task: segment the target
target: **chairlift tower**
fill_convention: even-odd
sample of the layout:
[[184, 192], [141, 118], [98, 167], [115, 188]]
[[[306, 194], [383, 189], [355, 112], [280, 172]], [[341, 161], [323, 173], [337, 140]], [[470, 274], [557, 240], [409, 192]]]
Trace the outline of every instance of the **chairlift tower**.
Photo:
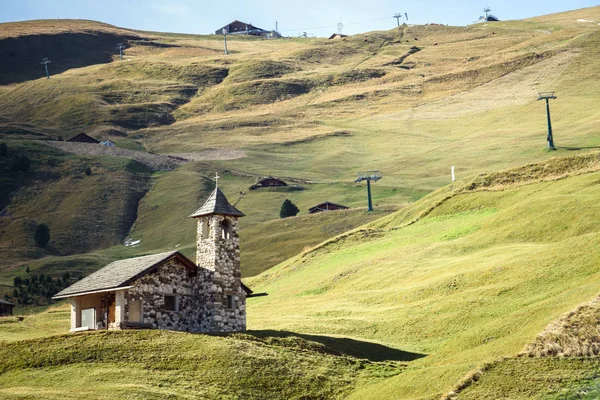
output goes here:
[[398, 28], [400, 25], [399, 20], [404, 17], [406, 22], [407, 20], [408, 22], [408, 14], [406, 13], [405, 12], [403, 16], [403, 13], [398, 13], [394, 14], [393, 18], [397, 19], [397, 24]]
[[400, 26], [399, 22], [402, 17], [402, 13], [398, 13], [394, 14], [393, 18], [397, 19], [397, 24], [398, 28]]
[[124, 43], [118, 43], [116, 48], [117, 48], [118, 51], [119, 49], [120, 59], [123, 60], [123, 51], [126, 47]]
[[371, 187], [370, 185], [371, 181], [379, 181], [382, 177], [382, 172], [375, 170], [371, 171], [358, 172], [358, 177], [355, 181], [356, 183], [364, 181], [367, 181], [368, 201], [368, 210], [369, 212], [373, 211], [371, 191]]
[[45, 66], [45, 70], [47, 78], [48, 79], [50, 79], [49, 71], [48, 66], [51, 62], [52, 61], [48, 58], [43, 58], [41, 64]]
[[488, 21], [491, 10], [491, 8], [489, 7], [485, 7], [483, 11], [485, 12], [485, 17], [486, 21]]
[[554, 145], [552, 129], [549, 101], [550, 99], [554, 99], [558, 98], [553, 94], [556, 92], [540, 92], [539, 95], [538, 101], [545, 100], [546, 104], [547, 118], [548, 132], [547, 139], [548, 143], [548, 147], [551, 151], [556, 149]]

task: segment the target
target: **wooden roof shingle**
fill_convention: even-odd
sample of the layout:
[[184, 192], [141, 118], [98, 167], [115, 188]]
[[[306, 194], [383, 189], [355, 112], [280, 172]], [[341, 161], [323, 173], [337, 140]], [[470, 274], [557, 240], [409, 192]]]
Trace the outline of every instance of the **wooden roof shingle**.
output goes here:
[[53, 297], [54, 299], [77, 296], [87, 293], [113, 289], [126, 286], [140, 277], [151, 271], [155, 267], [172, 258], [175, 257], [183, 264], [190, 269], [197, 269], [196, 265], [190, 260], [177, 251], [162, 253], [115, 261], [59, 292]]
[[189, 216], [193, 218], [214, 214], [241, 217], [245, 215], [230, 204], [225, 196], [222, 191], [217, 187], [211, 194], [203, 206]]

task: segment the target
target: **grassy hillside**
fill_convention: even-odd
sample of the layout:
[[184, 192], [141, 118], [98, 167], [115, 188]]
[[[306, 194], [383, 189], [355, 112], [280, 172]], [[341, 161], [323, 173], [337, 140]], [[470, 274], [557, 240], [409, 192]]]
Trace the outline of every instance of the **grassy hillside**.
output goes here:
[[12, 317], [4, 317], [0, 318], [0, 342], [9, 342], [42, 338], [54, 335], [65, 334], [68, 330], [68, 321], [70, 318], [70, 307], [64, 303], [58, 306], [42, 307], [35, 307], [17, 310], [18, 316]]
[[[454, 164], [459, 178], [550, 158], [553, 154], [544, 150], [545, 120], [543, 103], [537, 101], [538, 90], [556, 90], [559, 98], [551, 104], [558, 154], [583, 153], [600, 146], [596, 135], [597, 115], [587, 106], [597, 101], [599, 32], [594, 24], [578, 23], [577, 19], [600, 20], [600, 7], [533, 19], [461, 27], [406, 25], [394, 30], [365, 33], [341, 40], [309, 39], [266, 40], [232, 36], [229, 56], [222, 55], [220, 37], [213, 35], [186, 35], [131, 31], [89, 21], [39, 21], [0, 25], [0, 46], [25, 46], [30, 38], [43, 37], [65, 48], [57, 48], [52, 66], [63, 63], [50, 80], [29, 78], [11, 85], [0, 85], [0, 136], [7, 140], [59, 138], [85, 131], [100, 139], [114, 139], [119, 146], [168, 154], [185, 154], [196, 161], [175, 170], [156, 174], [147, 198], [142, 199], [139, 209], [126, 214], [108, 213], [126, 221], [136, 220], [130, 237], [142, 240], [139, 251], [148, 252], [179, 246], [186, 250], [193, 242], [193, 222], [186, 219], [187, 213], [197, 207], [207, 194], [214, 171], [235, 171], [241, 174], [226, 176], [222, 185], [230, 197], [247, 215], [240, 226], [254, 238], [259, 224], [277, 219], [281, 202], [288, 197], [303, 210], [326, 200], [357, 207], [365, 207], [365, 186], [352, 183], [358, 170], [380, 169], [385, 177], [373, 187], [376, 207], [399, 208], [450, 182], [449, 169]], [[276, 176], [314, 182], [300, 185], [306, 190], [287, 192], [247, 191], [258, 176]], [[125, 60], [107, 57], [112, 36], [127, 44]], [[15, 52], [8, 67], [17, 70], [36, 54]], [[87, 199], [70, 204], [72, 216], [85, 215], [93, 201]], [[103, 60], [89, 59], [73, 65], [66, 50], [84, 54], [99, 54]], [[102, 241], [93, 246], [68, 239], [68, 244], [83, 252], [117, 243]], [[201, 158], [205, 151], [234, 152], [236, 157]], [[41, 191], [45, 202], [54, 202], [53, 192], [44, 181]], [[55, 216], [44, 208], [33, 218], [28, 208], [29, 218], [51, 220]], [[312, 238], [301, 246], [310, 246], [326, 236], [307, 235]], [[85, 227], [91, 238], [105, 226]], [[296, 254], [301, 244], [283, 252], [284, 256]], [[131, 254], [124, 246], [117, 257]], [[103, 47], [93, 41], [107, 40]]]
[[[339, 187], [319, 184], [291, 184], [291, 188], [273, 188], [250, 190], [250, 186], [256, 182], [254, 178], [224, 173], [219, 185], [232, 203], [248, 215], [240, 219], [241, 264], [243, 277], [255, 275], [304, 250], [336, 235], [364, 224], [390, 212], [389, 208], [378, 209], [375, 213], [367, 213], [363, 208], [330, 214], [308, 215], [308, 207], [329, 199], [328, 195]], [[135, 252], [155, 252], [159, 249], [179, 249], [194, 260], [195, 254], [197, 222], [188, 216], [201, 206], [214, 187], [214, 182], [206, 177], [210, 172], [210, 165], [206, 163], [191, 163], [171, 172], [162, 172], [155, 175], [152, 190], [140, 201], [139, 216], [130, 234], [131, 239], [141, 241]], [[279, 218], [280, 206], [287, 197], [301, 208], [299, 216], [283, 220]], [[356, 200], [348, 205], [364, 203], [364, 188], [352, 187], [346, 190]], [[384, 192], [377, 191], [376, 201], [384, 197]]]
[[252, 332], [221, 337], [171, 332], [147, 331], [130, 331], [126, 332], [107, 332], [7, 343], [0, 348], [0, 393], [2, 398], [13, 399], [33, 396], [51, 399], [75, 399], [92, 396], [97, 399], [120, 397], [141, 399], [173, 397], [213, 399], [233, 398], [260, 399], [334, 399], [341, 398], [357, 386], [379, 381], [384, 377], [401, 373], [406, 364], [390, 361], [385, 363], [356, 358], [341, 353], [334, 348], [293, 336], [285, 337], [272, 336], [265, 332]]
[[600, 359], [596, 358], [553, 358], [547, 359], [511, 358], [493, 365], [486, 371], [482, 380], [463, 392], [456, 398], [463, 399], [531, 399], [566, 400], [584, 399], [588, 400], [597, 399], [600, 394], [600, 383], [597, 376], [600, 371]]
[[355, 210], [347, 210], [299, 216], [282, 220], [274, 220], [253, 225], [243, 230], [240, 239], [240, 243], [242, 262], [242, 276], [247, 277], [256, 275], [292, 257], [317, 245], [326, 240], [361, 226], [390, 212], [389, 210], [377, 210], [371, 213], [367, 212], [365, 208]]
[[[42, 58], [49, 57], [52, 62], [49, 66], [52, 75], [60, 73], [72, 68], [77, 68], [95, 64], [112, 62], [114, 56], [116, 44], [128, 40], [143, 40], [140, 36], [132, 31], [115, 27], [105, 24], [89, 21], [51, 20], [5, 23], [0, 25], [0, 52], [5, 55], [4, 61], [0, 67], [0, 84], [7, 84], [45, 77], [44, 67], [40, 63]], [[92, 51], [81, 52], [82, 48], [94, 49]]]
[[458, 398], [501, 398], [528, 399], [532, 398], [589, 399], [597, 398], [600, 393], [600, 382], [598, 378], [598, 371], [600, 350], [598, 338], [600, 334], [600, 300], [597, 296], [595, 299], [580, 306], [551, 324], [516, 357], [500, 360], [485, 366], [480, 370], [467, 377], [455, 392]]
[[[121, 158], [103, 157], [77, 157], [52, 148], [39, 142], [7, 141], [8, 153], [6, 157], [0, 157], [0, 178], [3, 189], [0, 195], [0, 206], [2, 213], [0, 220], [0, 247], [4, 261], [2, 270], [26, 261], [49, 255], [66, 255], [86, 252], [111, 246], [121, 242], [136, 219], [138, 202], [148, 190], [149, 170], [139, 163]], [[33, 236], [36, 226], [42, 223], [49, 226], [51, 240], [44, 250], [35, 246]], [[20, 157], [27, 157], [30, 165], [27, 171], [14, 170], [15, 160]], [[90, 176], [85, 173], [86, 168], [90, 168]]]
[[433, 193], [410, 207], [356, 231], [325, 243], [316, 250], [289, 260], [249, 281], [257, 290], [269, 292], [269, 297], [255, 299], [249, 306], [250, 329], [285, 329], [316, 334], [327, 333], [380, 341], [401, 349], [429, 355], [412, 363], [406, 372], [373, 388], [356, 391], [351, 398], [392, 398], [435, 398], [452, 389], [453, 385], [470, 370], [501, 357], [516, 354], [548, 324], [569, 310], [597, 294], [600, 226], [596, 217], [600, 160], [598, 153], [588, 156], [560, 159], [463, 181]]

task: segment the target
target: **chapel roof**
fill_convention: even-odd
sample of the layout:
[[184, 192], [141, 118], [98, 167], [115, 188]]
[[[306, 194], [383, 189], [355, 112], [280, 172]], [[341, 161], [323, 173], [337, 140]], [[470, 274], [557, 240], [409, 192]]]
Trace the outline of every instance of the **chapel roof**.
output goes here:
[[241, 217], [245, 215], [230, 204], [227, 199], [223, 193], [219, 188], [215, 188], [215, 189], [211, 194], [206, 201], [203, 206], [190, 215], [190, 217], [199, 217], [213, 214], [233, 216], [237, 217]]
[[167, 252], [115, 261], [59, 292], [52, 298], [61, 298], [70, 297], [87, 293], [102, 291], [124, 287], [147, 273], [164, 262], [172, 258], [176, 258], [184, 265], [190, 269], [196, 270], [196, 265], [190, 260], [178, 251]]

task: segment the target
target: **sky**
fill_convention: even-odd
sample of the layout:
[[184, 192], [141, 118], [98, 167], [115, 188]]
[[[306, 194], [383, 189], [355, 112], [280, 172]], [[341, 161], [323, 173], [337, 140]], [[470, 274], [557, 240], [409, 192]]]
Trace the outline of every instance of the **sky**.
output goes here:
[[492, 9], [492, 14], [503, 20], [520, 19], [569, 10], [600, 5], [600, 0], [479, 0], [438, 0], [405, 2], [385, 0], [264, 0], [242, 1], [238, 0], [0, 0], [0, 22], [5, 22], [38, 19], [87, 19], [100, 21], [123, 27], [142, 30], [200, 34], [211, 33], [235, 19], [269, 30], [275, 29], [276, 20], [283, 36], [297, 36], [301, 31], [316, 36], [326, 36], [337, 31], [339, 21], [343, 24], [342, 33], [349, 34], [394, 28], [396, 21], [392, 16], [397, 13], [408, 14], [408, 24], [439, 23], [453, 25], [467, 25], [478, 19], [486, 5]]

